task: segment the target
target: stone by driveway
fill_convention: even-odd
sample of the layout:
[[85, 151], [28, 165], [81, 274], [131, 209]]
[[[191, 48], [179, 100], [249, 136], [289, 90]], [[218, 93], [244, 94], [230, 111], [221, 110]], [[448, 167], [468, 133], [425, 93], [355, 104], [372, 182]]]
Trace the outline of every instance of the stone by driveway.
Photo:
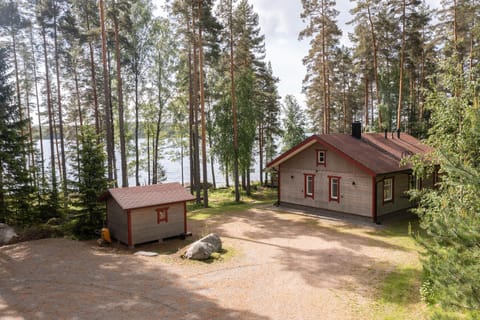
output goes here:
[[205, 221], [191, 221], [189, 227], [197, 238], [214, 231], [221, 236], [226, 250], [225, 259], [207, 263], [181, 260], [177, 249], [185, 245], [185, 241], [177, 240], [140, 246], [135, 250], [149, 250], [159, 252], [160, 256], [152, 257], [137, 256], [120, 244], [111, 248], [98, 248], [94, 242], [81, 242], [64, 239], [47, 239], [0, 247], [0, 319], [236, 319], [368, 319], [370, 309], [378, 295], [378, 289], [385, 276], [399, 264], [418, 259], [416, 252], [398, 245], [378, 233], [374, 227], [351, 224], [347, 222], [327, 220], [258, 208], [216, 217]]

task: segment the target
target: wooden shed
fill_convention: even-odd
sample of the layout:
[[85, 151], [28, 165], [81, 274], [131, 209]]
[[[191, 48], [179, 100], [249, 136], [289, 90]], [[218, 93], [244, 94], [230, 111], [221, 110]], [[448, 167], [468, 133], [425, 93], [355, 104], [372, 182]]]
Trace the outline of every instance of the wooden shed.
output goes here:
[[131, 247], [137, 244], [149, 242], [186, 234], [187, 232], [186, 202], [195, 199], [187, 190], [178, 183], [167, 183], [163, 184], [109, 189], [100, 197], [100, 201], [106, 201], [107, 219], [107, 223], [111, 236], [121, 242]]

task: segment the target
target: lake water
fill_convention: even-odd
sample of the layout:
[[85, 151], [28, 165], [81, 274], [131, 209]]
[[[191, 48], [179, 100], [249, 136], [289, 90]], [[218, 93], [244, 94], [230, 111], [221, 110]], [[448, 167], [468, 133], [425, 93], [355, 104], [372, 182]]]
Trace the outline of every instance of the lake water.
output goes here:
[[[180, 160], [176, 161], [171, 160], [170, 155], [180, 151], [170, 147], [161, 147], [159, 152], [162, 157], [158, 162], [164, 167], [166, 179], [165, 182], [182, 182], [181, 164]], [[215, 179], [217, 187], [221, 187], [226, 185], [224, 174], [222, 172], [218, 163], [214, 162]], [[129, 186], [135, 186], [135, 168], [133, 164], [135, 157], [134, 151], [128, 160], [129, 164]], [[189, 157], [185, 157], [182, 159], [184, 168], [184, 182], [189, 185], [190, 179], [190, 164]], [[50, 168], [50, 140], [42, 140], [45, 156], [45, 167]], [[251, 182], [260, 180], [257, 158], [251, 171]], [[140, 182], [143, 186], [148, 183], [148, 176], [147, 171], [140, 168]], [[119, 150], [116, 150], [117, 175], [119, 180], [121, 179]], [[211, 165], [209, 160], [208, 162], [207, 168], [208, 174], [208, 180], [211, 184], [212, 180]], [[40, 150], [40, 144], [38, 140], [37, 145], [37, 150]], [[67, 164], [72, 162], [72, 160], [67, 160]], [[140, 139], [139, 144], [143, 143], [142, 139]], [[71, 171], [71, 166], [66, 170]], [[230, 184], [232, 184], [232, 180], [230, 177]], [[202, 170], [201, 165], [199, 170]]]

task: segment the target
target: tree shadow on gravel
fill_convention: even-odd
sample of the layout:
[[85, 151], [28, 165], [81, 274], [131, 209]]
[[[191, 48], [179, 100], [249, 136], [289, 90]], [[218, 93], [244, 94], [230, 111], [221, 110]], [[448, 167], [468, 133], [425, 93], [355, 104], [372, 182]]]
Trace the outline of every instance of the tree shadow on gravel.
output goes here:
[[402, 251], [408, 251], [408, 248], [386, 241], [387, 239], [381, 237], [381, 230], [377, 231], [372, 227], [358, 226], [345, 222], [338, 221], [332, 222], [323, 220], [319, 218], [289, 214], [275, 212], [267, 210], [254, 209], [238, 213], [234, 216], [220, 217], [203, 222], [204, 224], [201, 228], [208, 229], [213, 232], [217, 232], [221, 235], [230, 236], [227, 224], [244, 223], [250, 226], [249, 230], [242, 233], [241, 237], [257, 240], [267, 241], [280, 238], [287, 239], [295, 239], [301, 236], [308, 236], [317, 237], [325, 241], [339, 244], [346, 248], [357, 250], [365, 247], [380, 248]]
[[[150, 264], [147, 257], [140, 257], [129, 254], [119, 254], [111, 250], [97, 248], [89, 243], [72, 241], [63, 239], [47, 239], [38, 241], [26, 242], [0, 248], [0, 318], [47, 319], [230, 319], [269, 319], [248, 311], [223, 308], [214, 300], [199, 293], [201, 286], [182, 277], [180, 273], [172, 273], [160, 264]], [[216, 290], [209, 286], [207, 290]]]
[[[391, 242], [384, 234], [384, 230], [366, 226], [359, 226], [340, 221], [330, 222], [317, 218], [253, 209], [224, 218], [220, 217], [206, 222], [211, 231], [217, 232], [220, 236], [261, 246], [272, 255], [266, 263], [280, 267], [282, 276], [289, 274], [300, 276], [306, 284], [315, 288], [332, 289], [337, 289], [341, 291], [354, 291], [361, 296], [372, 296], [378, 289], [383, 280], [395, 269], [396, 263], [405, 255], [415, 254], [411, 249]], [[237, 231], [237, 226], [243, 224], [245, 230]], [[392, 258], [392, 254], [400, 254], [399, 258]], [[415, 301], [406, 301], [406, 303], [415, 303]]]

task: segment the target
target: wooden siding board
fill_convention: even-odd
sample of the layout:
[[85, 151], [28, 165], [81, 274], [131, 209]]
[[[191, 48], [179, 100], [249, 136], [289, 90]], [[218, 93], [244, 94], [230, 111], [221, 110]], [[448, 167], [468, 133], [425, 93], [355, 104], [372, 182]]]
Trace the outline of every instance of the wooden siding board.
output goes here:
[[108, 223], [107, 225], [109, 230], [112, 237], [124, 243], [128, 243], [128, 229], [127, 216], [126, 211], [123, 210], [113, 198], [109, 198], [107, 202], [108, 210]]
[[165, 207], [162, 205], [132, 210], [132, 231], [134, 240], [134, 244], [136, 244], [158, 240], [165, 238], [179, 235], [184, 233], [184, 206], [182, 202], [168, 207], [168, 222], [163, 222], [157, 223], [157, 215], [156, 208], [161, 208]]
[[[372, 186], [372, 179], [370, 175], [364, 172], [333, 152], [328, 152], [327, 148], [319, 144], [315, 144], [302, 152], [296, 155], [281, 165], [280, 185], [282, 186], [280, 197], [280, 202], [296, 204], [304, 206], [354, 214], [371, 217], [372, 208], [371, 194]], [[328, 176], [337, 176], [341, 177], [340, 182], [340, 197], [339, 202], [333, 201], [329, 201], [329, 183]], [[309, 197], [305, 198], [304, 191], [304, 174], [315, 174], [315, 195], [314, 199]], [[320, 148], [327, 150], [327, 166], [317, 166], [316, 159], [316, 150]]]

